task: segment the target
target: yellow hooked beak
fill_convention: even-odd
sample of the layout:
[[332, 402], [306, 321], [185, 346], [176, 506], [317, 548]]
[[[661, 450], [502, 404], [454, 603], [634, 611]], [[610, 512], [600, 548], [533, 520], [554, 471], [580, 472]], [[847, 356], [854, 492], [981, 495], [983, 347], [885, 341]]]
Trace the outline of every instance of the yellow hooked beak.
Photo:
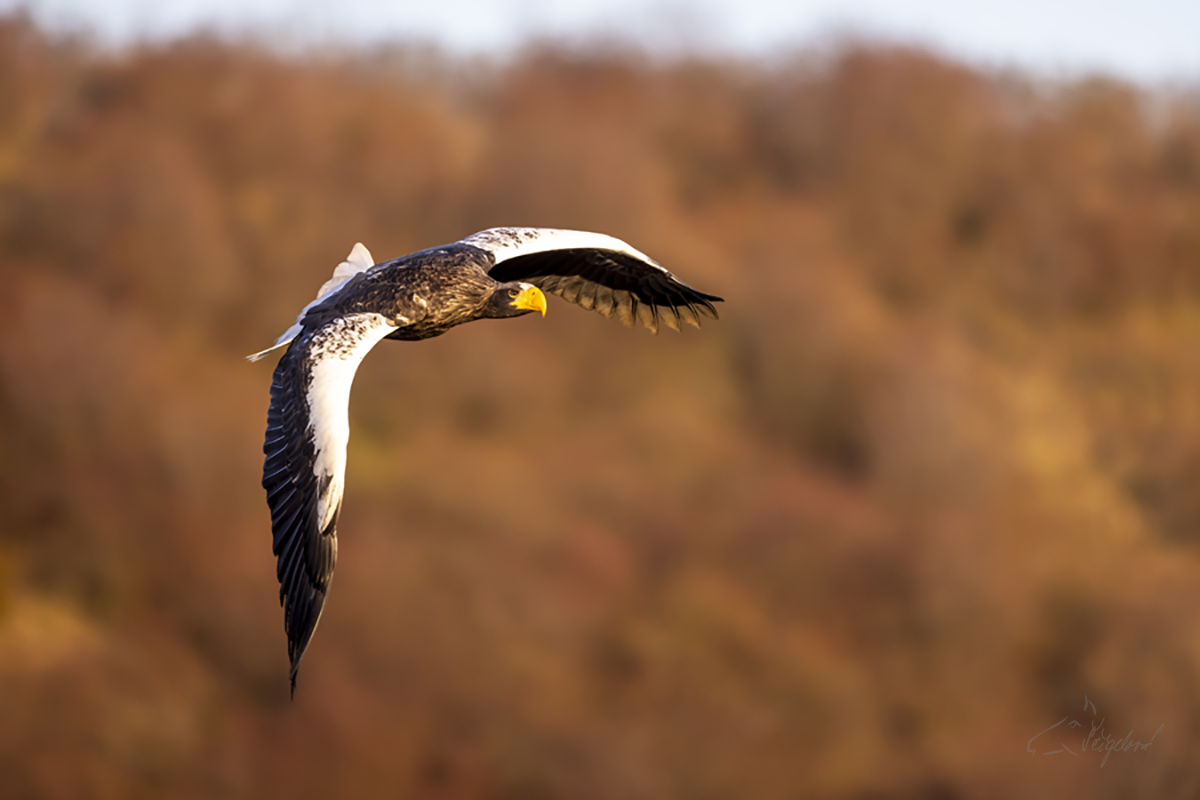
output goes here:
[[521, 291], [510, 304], [519, 309], [526, 310], [539, 311], [544, 318], [547, 307], [545, 295], [541, 290], [534, 286], [531, 286]]

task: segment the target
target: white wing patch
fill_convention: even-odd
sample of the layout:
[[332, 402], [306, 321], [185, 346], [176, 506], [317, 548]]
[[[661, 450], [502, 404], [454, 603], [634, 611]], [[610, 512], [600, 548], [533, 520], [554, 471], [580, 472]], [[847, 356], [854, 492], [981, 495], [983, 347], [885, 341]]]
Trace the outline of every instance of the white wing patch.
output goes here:
[[309, 309], [337, 291], [355, 275], [368, 269], [375, 263], [368, 249], [360, 242], [355, 244], [347, 258], [336, 267], [331, 278], [322, 285], [316, 298], [305, 306], [297, 316], [293, 325], [279, 337], [271, 347], [246, 357], [246, 361], [257, 361], [288, 344], [301, 332], [303, 318]]
[[324, 530], [340, 506], [344, 482], [347, 446], [349, 437], [348, 407], [351, 386], [358, 367], [367, 352], [386, 336], [397, 329], [380, 314], [359, 314], [335, 320], [320, 331], [314, 339], [309, 354], [311, 361], [307, 398], [309, 426], [313, 436], [315, 458], [312, 470], [318, 481], [318, 530]]
[[548, 228], [514, 228], [507, 227], [485, 230], [462, 239], [459, 243], [473, 246], [491, 252], [497, 264], [505, 260], [532, 253], [571, 249], [590, 249], [616, 251], [627, 254], [663, 271], [668, 272], [658, 262], [619, 239], [600, 233]]

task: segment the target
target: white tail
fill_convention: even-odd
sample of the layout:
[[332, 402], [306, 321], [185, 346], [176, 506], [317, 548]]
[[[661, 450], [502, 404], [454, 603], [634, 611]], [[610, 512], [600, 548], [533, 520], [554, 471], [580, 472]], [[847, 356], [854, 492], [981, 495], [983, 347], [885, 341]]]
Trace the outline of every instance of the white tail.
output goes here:
[[308, 309], [337, 291], [353, 276], [370, 268], [375, 263], [368, 249], [360, 242], [355, 244], [346, 260], [335, 267], [332, 277], [322, 285], [316, 298], [304, 307], [297, 316], [293, 325], [279, 337], [271, 347], [244, 357], [249, 362], [254, 362], [259, 360], [290, 343], [301, 332], [301, 323]]

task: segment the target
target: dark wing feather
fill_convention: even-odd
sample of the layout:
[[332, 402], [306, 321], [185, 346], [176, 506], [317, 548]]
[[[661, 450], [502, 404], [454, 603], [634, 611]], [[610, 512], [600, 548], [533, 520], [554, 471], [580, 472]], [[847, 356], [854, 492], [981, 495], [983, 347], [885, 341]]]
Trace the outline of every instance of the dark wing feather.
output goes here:
[[548, 292], [608, 317], [615, 315], [631, 327], [638, 318], [651, 330], [657, 331], [660, 309], [668, 310], [671, 316], [661, 315], [668, 325], [678, 330], [680, 321], [699, 326], [698, 313], [716, 319], [717, 313], [713, 303], [723, 298], [694, 289], [660, 266], [625, 252], [594, 248], [565, 248], [522, 253], [501, 261], [489, 271], [490, 276], [501, 282], [527, 281]]
[[[396, 328], [384, 315], [361, 311], [338, 315], [319, 303], [314, 309], [321, 327], [312, 329], [306, 314], [301, 335], [293, 340], [274, 371], [264, 453], [263, 483], [272, 515], [273, 542], [291, 664], [290, 676], [294, 692], [298, 667], [318, 623], [328, 592], [337, 559], [336, 526], [341, 507], [349, 433], [348, 406], [353, 377], [366, 352]], [[365, 292], [345, 298], [348, 305], [362, 304]]]
[[281, 359], [274, 372], [264, 451], [265, 457], [262, 485], [266, 491], [272, 519], [273, 551], [277, 558], [277, 577], [280, 583], [280, 602], [284, 606], [292, 692], [294, 692], [298, 666], [320, 617], [336, 562], [336, 511], [324, 529], [318, 531], [318, 499], [328, 486], [320, 486], [314, 468], [316, 453], [306, 394], [310, 378], [304, 349], [293, 346]]

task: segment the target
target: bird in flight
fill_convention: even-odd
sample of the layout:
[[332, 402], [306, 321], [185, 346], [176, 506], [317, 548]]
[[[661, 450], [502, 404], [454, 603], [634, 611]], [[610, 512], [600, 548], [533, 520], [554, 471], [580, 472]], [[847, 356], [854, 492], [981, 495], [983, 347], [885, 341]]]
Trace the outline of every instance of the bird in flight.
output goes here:
[[348, 406], [352, 380], [365, 354], [383, 339], [414, 341], [441, 335], [454, 326], [480, 319], [516, 317], [536, 311], [546, 314], [546, 292], [610, 318], [615, 315], [630, 328], [638, 321], [656, 333], [660, 322], [678, 331], [683, 321], [699, 327], [699, 315], [718, 318], [713, 304], [722, 298], [693, 289], [649, 257], [616, 238], [596, 233], [540, 228], [496, 228], [480, 232], [453, 243], [374, 264], [370, 253], [360, 242], [272, 347], [247, 357], [252, 362], [287, 347], [274, 370], [264, 447], [265, 459], [262, 482], [267, 494], [289, 653], [291, 690], [294, 695], [298, 667], [317, 625], [330, 587], [337, 554], [336, 526], [342, 501], [349, 429]]

